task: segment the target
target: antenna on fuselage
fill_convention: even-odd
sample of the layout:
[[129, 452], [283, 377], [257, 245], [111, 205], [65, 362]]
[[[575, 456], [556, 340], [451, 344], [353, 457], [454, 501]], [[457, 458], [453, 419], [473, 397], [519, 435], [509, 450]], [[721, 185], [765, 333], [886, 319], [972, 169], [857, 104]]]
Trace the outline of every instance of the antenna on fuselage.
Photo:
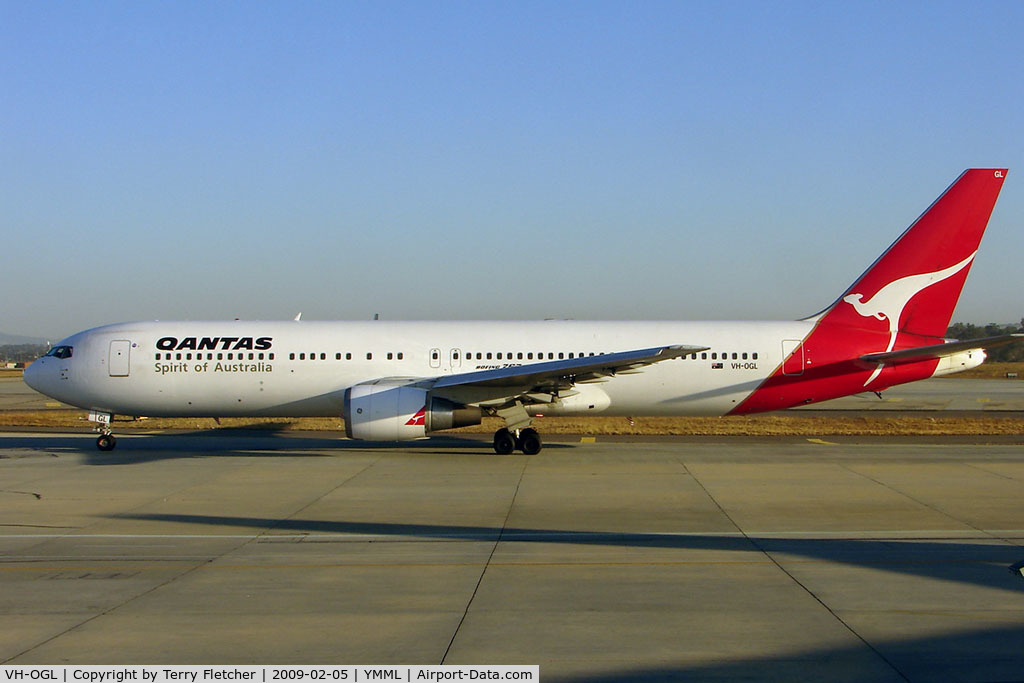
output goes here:
[[295, 321], [299, 321], [301, 320], [302, 312], [300, 311], [294, 318], [293, 320]]

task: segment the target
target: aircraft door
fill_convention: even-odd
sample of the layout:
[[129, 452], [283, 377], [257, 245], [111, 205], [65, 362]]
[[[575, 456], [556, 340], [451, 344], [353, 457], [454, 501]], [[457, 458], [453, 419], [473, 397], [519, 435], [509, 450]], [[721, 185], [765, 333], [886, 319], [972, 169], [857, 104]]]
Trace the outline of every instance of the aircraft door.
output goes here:
[[429, 364], [431, 368], [440, 368], [441, 364], [441, 353], [440, 349], [436, 348], [432, 348], [429, 352]]
[[130, 350], [131, 342], [127, 340], [115, 340], [110, 342], [108, 362], [109, 375], [113, 377], [123, 377], [129, 375], [130, 359]]
[[783, 340], [782, 344], [783, 358], [783, 374], [790, 376], [802, 375], [804, 368], [804, 350], [802, 344], [802, 340]]

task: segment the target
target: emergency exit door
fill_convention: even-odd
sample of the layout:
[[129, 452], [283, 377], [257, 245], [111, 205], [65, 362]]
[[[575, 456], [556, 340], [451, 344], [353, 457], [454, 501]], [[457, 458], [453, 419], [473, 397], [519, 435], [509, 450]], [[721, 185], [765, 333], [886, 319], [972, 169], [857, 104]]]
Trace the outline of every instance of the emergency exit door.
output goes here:
[[130, 350], [131, 342], [126, 340], [116, 340], [110, 342], [109, 356], [108, 363], [109, 375], [113, 377], [124, 376], [129, 376], [130, 358]]
[[796, 375], [802, 375], [804, 368], [804, 350], [802, 344], [802, 340], [783, 340], [782, 347], [784, 360], [783, 365], [783, 374], [791, 376]]

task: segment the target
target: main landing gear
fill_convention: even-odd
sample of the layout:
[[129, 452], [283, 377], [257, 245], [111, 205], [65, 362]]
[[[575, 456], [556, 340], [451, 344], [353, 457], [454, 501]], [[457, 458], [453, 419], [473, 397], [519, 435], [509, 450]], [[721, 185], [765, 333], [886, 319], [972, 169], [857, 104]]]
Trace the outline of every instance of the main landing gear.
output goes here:
[[505, 427], [496, 431], [494, 437], [494, 451], [500, 455], [507, 455], [516, 450], [520, 450], [526, 455], [534, 455], [540, 452], [542, 445], [540, 436], [536, 430], [532, 428], [511, 431]]

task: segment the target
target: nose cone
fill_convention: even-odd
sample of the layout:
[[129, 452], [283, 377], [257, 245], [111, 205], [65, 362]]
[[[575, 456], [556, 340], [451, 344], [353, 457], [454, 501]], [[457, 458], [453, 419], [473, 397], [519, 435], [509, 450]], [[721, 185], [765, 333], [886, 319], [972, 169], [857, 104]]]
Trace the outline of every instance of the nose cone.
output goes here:
[[42, 379], [44, 360], [40, 358], [30, 364], [23, 372], [23, 379], [26, 385], [38, 392], [44, 393], [42, 386]]

